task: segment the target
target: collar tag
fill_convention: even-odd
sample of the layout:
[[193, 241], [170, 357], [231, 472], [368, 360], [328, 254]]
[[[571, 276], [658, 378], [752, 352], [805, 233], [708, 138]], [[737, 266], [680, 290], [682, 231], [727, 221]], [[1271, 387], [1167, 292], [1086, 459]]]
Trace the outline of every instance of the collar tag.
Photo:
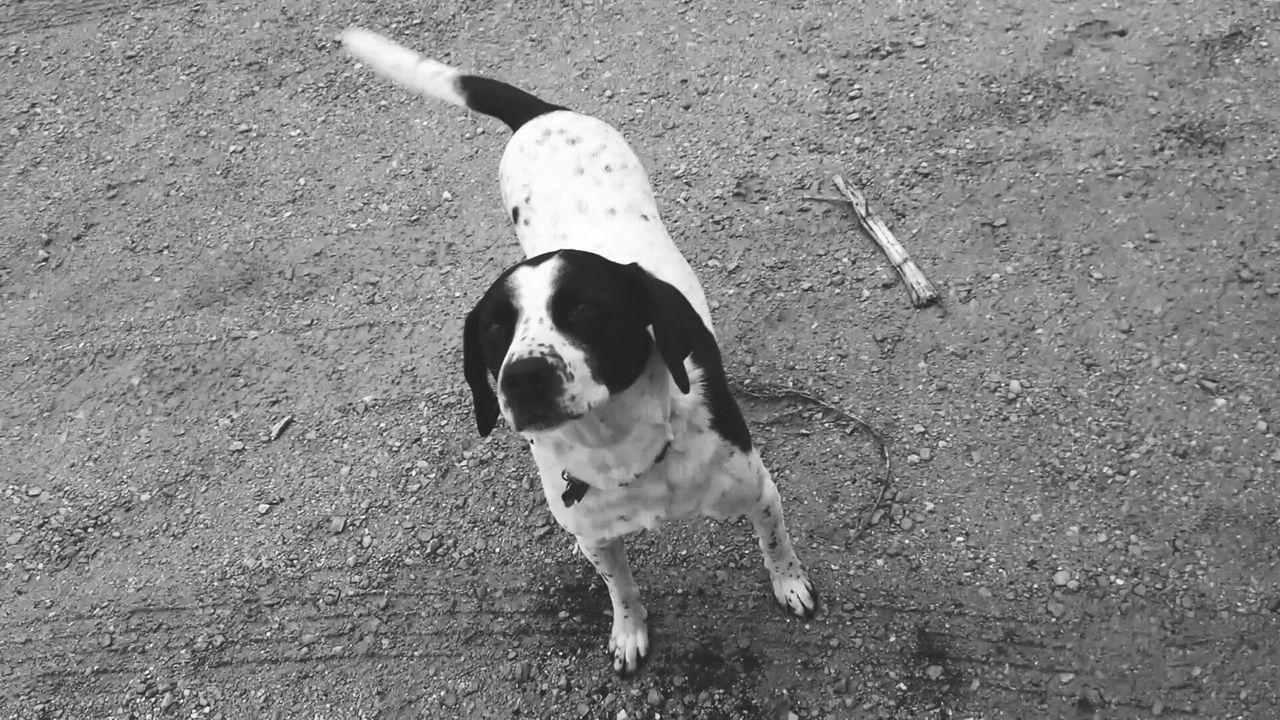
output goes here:
[[562, 470], [561, 477], [567, 483], [567, 487], [561, 497], [565, 507], [571, 507], [583, 498], [590, 488], [587, 483], [570, 474], [567, 470]]
[[[566, 470], [562, 470], [561, 476], [568, 486], [561, 496], [565, 507], [571, 507], [581, 500], [592, 486], [571, 474]], [[661, 463], [666, 457], [672, 444], [669, 440], [661, 450], [651, 467]]]
[[671, 440], [668, 440], [659, 453], [653, 463], [654, 466], [658, 465], [665, 459], [673, 444]]

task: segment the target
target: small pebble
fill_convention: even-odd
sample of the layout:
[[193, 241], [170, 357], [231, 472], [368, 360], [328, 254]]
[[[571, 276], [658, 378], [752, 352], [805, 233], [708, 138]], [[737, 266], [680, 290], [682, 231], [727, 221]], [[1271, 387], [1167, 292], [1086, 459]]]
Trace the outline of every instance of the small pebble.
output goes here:
[[271, 509], [271, 505], [267, 503], [260, 503], [257, 507], [258, 514], [263, 515], [267, 514]]
[[1067, 570], [1063, 569], [1055, 573], [1053, 577], [1053, 581], [1056, 585], [1061, 587], [1067, 585], [1071, 578], [1071, 573]]
[[926, 675], [932, 680], [938, 680], [943, 674], [943, 668], [939, 665], [931, 665], [926, 668]]
[[646, 700], [649, 705], [656, 707], [661, 705], [663, 701], [663, 697], [659, 691], [655, 688], [651, 688], [648, 692]]
[[346, 523], [346, 516], [338, 516], [336, 515], [331, 517], [328, 526], [329, 533], [336, 534], [340, 533], [345, 529]]

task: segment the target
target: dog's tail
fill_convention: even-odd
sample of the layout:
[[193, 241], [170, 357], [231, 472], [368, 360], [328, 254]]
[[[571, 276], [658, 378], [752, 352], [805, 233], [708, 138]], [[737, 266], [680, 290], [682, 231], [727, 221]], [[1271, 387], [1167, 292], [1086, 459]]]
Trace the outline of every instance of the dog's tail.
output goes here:
[[514, 131], [538, 116], [565, 108], [548, 103], [518, 88], [493, 79], [462, 73], [456, 69], [425, 57], [377, 33], [354, 27], [342, 32], [341, 39], [346, 50], [378, 73], [413, 91], [443, 100], [501, 120]]

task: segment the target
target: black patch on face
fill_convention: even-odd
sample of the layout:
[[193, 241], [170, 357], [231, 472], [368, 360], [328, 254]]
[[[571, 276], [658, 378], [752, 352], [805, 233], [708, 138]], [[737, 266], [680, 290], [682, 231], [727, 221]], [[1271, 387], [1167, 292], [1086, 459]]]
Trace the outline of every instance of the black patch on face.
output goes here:
[[550, 317], [557, 330], [583, 351], [593, 377], [613, 394], [629, 388], [644, 370], [654, 344], [647, 330], [651, 318], [642, 288], [628, 268], [592, 253], [566, 250], [557, 253], [562, 263], [550, 301]]
[[[709, 411], [711, 429], [743, 452], [749, 452], [753, 443], [741, 412], [729, 389], [717, 341], [686, 297], [670, 284], [658, 279], [636, 264], [622, 266], [589, 253], [561, 251], [566, 266], [557, 280], [558, 289], [552, 300], [552, 319], [567, 336], [574, 337], [574, 331], [566, 327], [556, 315], [557, 297], [565, 307], [575, 298], [574, 289], [585, 287], [603, 288], [611, 311], [602, 317], [599, 334], [583, 333], [589, 365], [594, 360], [593, 371], [613, 393], [630, 386], [639, 375], [648, 359], [649, 334], [643, 330], [648, 324], [653, 326], [652, 340], [681, 392], [690, 392], [690, 382], [682, 362], [689, 356], [703, 372], [703, 395]], [[641, 332], [634, 331], [638, 322]]]

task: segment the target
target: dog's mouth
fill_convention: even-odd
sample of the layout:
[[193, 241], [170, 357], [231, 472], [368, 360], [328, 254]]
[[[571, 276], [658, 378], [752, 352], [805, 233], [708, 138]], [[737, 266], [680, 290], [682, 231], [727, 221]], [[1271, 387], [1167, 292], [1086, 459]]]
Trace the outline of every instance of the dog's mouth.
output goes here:
[[559, 409], [537, 409], [535, 410], [513, 411], [512, 424], [515, 431], [520, 433], [543, 432], [554, 430], [568, 423], [584, 417], [581, 413], [572, 413]]

